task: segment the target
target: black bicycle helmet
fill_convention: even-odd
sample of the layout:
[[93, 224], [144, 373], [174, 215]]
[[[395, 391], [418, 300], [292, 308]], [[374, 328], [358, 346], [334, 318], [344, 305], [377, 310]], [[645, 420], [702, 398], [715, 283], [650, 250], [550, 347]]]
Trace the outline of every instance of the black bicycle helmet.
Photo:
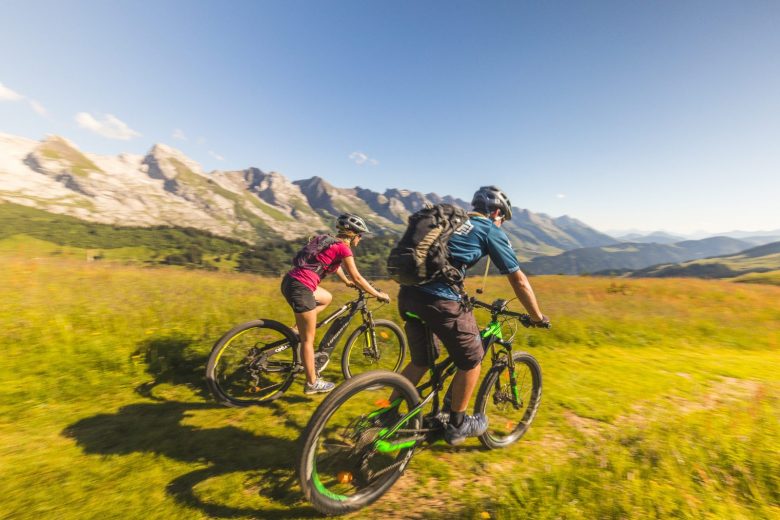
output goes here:
[[490, 213], [496, 209], [500, 209], [505, 220], [510, 220], [512, 215], [511, 202], [505, 193], [499, 188], [495, 186], [483, 186], [476, 191], [471, 202], [473, 208]]
[[337, 227], [339, 230], [352, 231], [358, 234], [367, 233], [369, 232], [368, 228], [364, 220], [357, 215], [350, 213], [344, 213], [338, 217], [337, 223]]

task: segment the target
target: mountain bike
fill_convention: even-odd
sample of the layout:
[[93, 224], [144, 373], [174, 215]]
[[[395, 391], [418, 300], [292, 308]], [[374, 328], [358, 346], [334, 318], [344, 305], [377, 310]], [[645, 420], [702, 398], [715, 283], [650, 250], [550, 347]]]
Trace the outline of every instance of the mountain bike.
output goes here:
[[[227, 406], [242, 407], [266, 403], [278, 398], [290, 387], [296, 375], [304, 370], [301, 362], [299, 337], [291, 328], [277, 321], [261, 319], [238, 325], [223, 335], [213, 347], [206, 367], [206, 378], [210, 389], [216, 399]], [[315, 352], [315, 369], [319, 375], [329, 363], [333, 352], [353, 319], [360, 313], [363, 322], [347, 338], [341, 358], [341, 369], [345, 379], [370, 370], [383, 369], [395, 372], [402, 366], [407, 348], [405, 335], [399, 326], [388, 320], [374, 319], [373, 314], [383, 303], [372, 310], [368, 306], [369, 294], [357, 287], [358, 296], [343, 305], [317, 324], [317, 329], [329, 325]]]
[[[446, 394], [442, 409], [439, 397], [445, 383], [457, 370], [449, 356], [437, 364], [434, 358], [434, 338], [428, 329], [430, 377], [417, 388], [401, 374], [385, 371], [367, 372], [346, 381], [327, 396], [313, 414], [302, 435], [297, 464], [299, 481], [304, 494], [317, 510], [326, 514], [343, 514], [361, 509], [381, 497], [401, 475], [417, 449], [442, 439], [449, 417]], [[512, 352], [512, 343], [519, 323], [526, 327], [533, 326], [530, 316], [506, 310], [507, 301], [500, 299], [489, 304], [470, 298], [471, 305], [491, 311], [491, 320], [481, 331], [483, 346], [492, 363], [481, 384], [476, 398], [475, 413], [486, 413], [489, 423], [488, 430], [478, 439], [488, 449], [505, 447], [519, 440], [529, 428], [539, 408], [542, 389], [542, 376], [539, 362], [527, 352]], [[510, 337], [504, 340], [502, 328], [508, 322], [514, 328]], [[389, 398], [394, 391], [399, 396], [390, 403]], [[412, 314], [409, 319], [420, 319]]]

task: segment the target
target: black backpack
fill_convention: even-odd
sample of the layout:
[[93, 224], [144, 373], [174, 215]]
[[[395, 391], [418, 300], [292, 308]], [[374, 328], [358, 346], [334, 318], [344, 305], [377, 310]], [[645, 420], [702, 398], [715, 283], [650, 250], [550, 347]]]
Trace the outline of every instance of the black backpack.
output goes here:
[[434, 281], [441, 281], [454, 285], [462, 283], [464, 273], [451, 264], [450, 254], [447, 245], [452, 233], [467, 221], [469, 215], [462, 208], [448, 204], [439, 204], [426, 207], [409, 216], [407, 229], [398, 243], [391, 251], [387, 260], [387, 266], [390, 277], [401, 285], [417, 285]]
[[314, 271], [317, 275], [321, 276], [327, 273], [332, 264], [326, 265], [317, 260], [317, 256], [326, 249], [340, 240], [330, 235], [323, 234], [312, 237], [309, 241], [296, 255], [292, 261], [293, 266], [303, 269]]

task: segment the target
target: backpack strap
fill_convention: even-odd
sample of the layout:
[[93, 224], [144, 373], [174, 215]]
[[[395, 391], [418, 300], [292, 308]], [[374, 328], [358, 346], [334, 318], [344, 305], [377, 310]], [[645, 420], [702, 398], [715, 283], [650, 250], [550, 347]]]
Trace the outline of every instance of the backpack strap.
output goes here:
[[299, 267], [315, 272], [320, 278], [329, 273], [329, 269], [337, 262], [334, 261], [328, 264], [319, 261], [317, 257], [324, 251], [333, 245], [339, 242], [339, 239], [327, 234], [314, 236], [305, 247], [304, 250], [308, 249], [312, 249], [313, 242], [318, 241], [315, 251], [309, 251], [307, 261]]

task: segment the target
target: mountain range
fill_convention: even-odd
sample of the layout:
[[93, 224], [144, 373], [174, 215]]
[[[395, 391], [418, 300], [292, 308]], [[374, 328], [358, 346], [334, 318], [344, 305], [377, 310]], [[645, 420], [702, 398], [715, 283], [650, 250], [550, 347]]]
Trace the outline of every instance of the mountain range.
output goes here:
[[678, 263], [655, 265], [629, 273], [631, 277], [687, 277], [710, 278], [731, 278], [752, 273], [780, 272], [780, 241], [740, 251], [734, 254], [715, 256]]
[[640, 231], [632, 230], [625, 232], [606, 232], [611, 236], [616, 237], [620, 242], [638, 243], [650, 243], [669, 244], [686, 240], [699, 240], [716, 236], [735, 238], [745, 241], [757, 246], [774, 242], [780, 241], [780, 228], [775, 230], [759, 231], [741, 231], [737, 230], [725, 232], [713, 233], [699, 232], [691, 234], [682, 235], [674, 234], [663, 231], [657, 231], [650, 233], [644, 233]]
[[[268, 239], [294, 239], [331, 228], [335, 217], [342, 212], [353, 212], [365, 217], [373, 231], [382, 234], [396, 234], [404, 229], [408, 215], [429, 203], [445, 202], [469, 208], [467, 201], [447, 195], [427, 194], [405, 189], [387, 189], [383, 194], [362, 187], [338, 188], [319, 177], [293, 181], [276, 172], [266, 172], [253, 166], [243, 170], [204, 172], [199, 164], [180, 151], [164, 144], [155, 144], [146, 155], [123, 154], [108, 156], [87, 153], [65, 138], [51, 135], [40, 141], [0, 133], [0, 200], [101, 223], [146, 227], [163, 225], [194, 228], [252, 243], [260, 243]], [[569, 216], [555, 218], [520, 208], [513, 208], [514, 216], [504, 227], [520, 257], [528, 259], [541, 255], [552, 255], [578, 248], [604, 246], [618, 241]]]
[[645, 243], [623, 243], [606, 246], [575, 249], [554, 256], [538, 257], [522, 264], [524, 270], [532, 274], [622, 274], [622, 272], [642, 269], [654, 265], [676, 263], [719, 255], [732, 254], [748, 249], [753, 245], [748, 242], [728, 237], [712, 237], [707, 239], [682, 241], [671, 244]]

